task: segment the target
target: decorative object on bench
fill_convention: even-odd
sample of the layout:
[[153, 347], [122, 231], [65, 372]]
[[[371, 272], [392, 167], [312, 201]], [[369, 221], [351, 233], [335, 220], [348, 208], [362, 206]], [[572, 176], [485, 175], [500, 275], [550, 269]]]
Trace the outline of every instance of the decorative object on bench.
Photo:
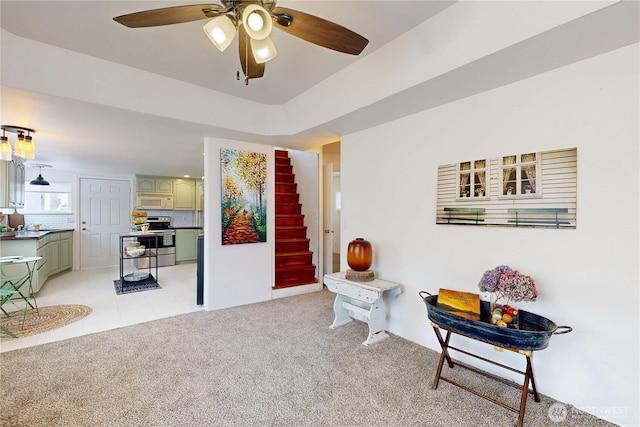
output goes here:
[[[512, 305], [522, 301], [535, 301], [538, 294], [534, 279], [515, 270], [505, 265], [500, 265], [491, 270], [485, 271], [478, 285], [481, 292], [489, 292], [491, 300], [490, 303], [491, 323], [503, 327], [519, 328], [519, 313], [517, 308]], [[506, 304], [500, 305], [496, 304], [502, 299], [506, 299]]]
[[474, 320], [480, 320], [480, 296], [477, 294], [441, 288], [439, 291], [438, 306], [441, 309], [462, 317]]
[[[552, 335], [566, 334], [572, 331], [571, 326], [558, 326], [549, 319], [524, 311], [519, 313], [521, 329], [508, 329], [492, 325], [489, 320], [491, 315], [489, 302], [481, 301], [481, 321], [476, 321], [457, 316], [438, 307], [438, 295], [432, 295], [425, 291], [420, 291], [419, 295], [424, 301], [428, 316], [442, 350], [431, 389], [437, 389], [440, 379], [514, 412], [518, 413], [517, 427], [522, 427], [525, 413], [528, 395], [533, 394], [535, 402], [540, 402], [533, 371], [532, 362], [533, 351], [538, 351], [547, 348]], [[452, 369], [459, 367], [517, 388], [521, 386], [497, 375], [454, 359], [450, 355], [451, 350], [456, 351], [479, 360], [524, 376], [521, 392], [520, 405], [516, 408], [463, 384], [452, 378], [447, 378], [441, 374], [445, 363]], [[450, 340], [452, 334], [456, 334], [526, 356], [526, 369], [522, 371], [451, 345]], [[441, 333], [440, 329], [447, 331], [444, 338]]]
[[371, 243], [363, 238], [357, 238], [349, 242], [347, 252], [347, 262], [350, 268], [346, 273], [346, 279], [349, 280], [361, 282], [368, 282], [374, 280], [374, 272], [369, 269], [372, 263], [372, 248]]

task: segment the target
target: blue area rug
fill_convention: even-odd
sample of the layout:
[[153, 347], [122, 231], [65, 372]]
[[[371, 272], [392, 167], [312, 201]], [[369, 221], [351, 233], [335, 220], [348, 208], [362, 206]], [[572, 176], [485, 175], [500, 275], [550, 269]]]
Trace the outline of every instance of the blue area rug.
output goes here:
[[115, 290], [117, 295], [129, 294], [139, 292], [156, 289], [161, 289], [161, 287], [156, 281], [153, 275], [149, 275], [149, 277], [145, 279], [137, 281], [132, 282], [124, 281], [124, 288], [120, 279], [114, 280], [114, 284]]

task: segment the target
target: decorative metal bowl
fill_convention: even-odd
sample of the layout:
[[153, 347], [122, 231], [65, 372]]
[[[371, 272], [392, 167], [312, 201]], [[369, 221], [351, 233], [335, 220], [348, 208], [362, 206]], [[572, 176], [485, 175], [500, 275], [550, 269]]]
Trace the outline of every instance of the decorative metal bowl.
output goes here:
[[437, 303], [437, 295], [432, 295], [425, 291], [420, 291], [419, 295], [425, 303], [429, 320], [443, 329], [500, 347], [522, 350], [534, 351], [544, 349], [548, 347], [551, 336], [572, 332], [571, 326], [558, 326], [552, 321], [544, 317], [519, 309], [519, 329], [514, 329], [502, 327], [491, 324], [490, 302], [481, 301], [481, 321], [467, 319], [438, 308]]

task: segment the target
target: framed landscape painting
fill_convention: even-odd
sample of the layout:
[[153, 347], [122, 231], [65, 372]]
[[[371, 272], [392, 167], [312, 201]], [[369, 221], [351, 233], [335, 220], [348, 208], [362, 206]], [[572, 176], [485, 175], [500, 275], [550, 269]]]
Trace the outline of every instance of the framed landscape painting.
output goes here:
[[267, 159], [264, 153], [249, 152], [232, 149], [221, 149], [220, 155], [221, 167], [221, 181], [222, 245], [228, 245], [250, 243], [266, 242], [267, 231], [266, 226], [267, 205], [266, 194]]

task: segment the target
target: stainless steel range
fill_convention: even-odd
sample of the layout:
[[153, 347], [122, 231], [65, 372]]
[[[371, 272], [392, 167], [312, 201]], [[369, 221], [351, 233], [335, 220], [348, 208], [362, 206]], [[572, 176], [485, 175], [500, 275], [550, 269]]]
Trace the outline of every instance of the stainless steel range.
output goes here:
[[[168, 266], [172, 266], [176, 264], [175, 247], [175, 230], [170, 228], [171, 224], [171, 218], [163, 216], [155, 217], [150, 217], [146, 217], [149, 225], [148, 233], [158, 234], [158, 258], [157, 256], [158, 267]], [[138, 237], [138, 241], [149, 249], [155, 247], [155, 242], [153, 237]], [[149, 258], [152, 267], [155, 266], [155, 258]]]

